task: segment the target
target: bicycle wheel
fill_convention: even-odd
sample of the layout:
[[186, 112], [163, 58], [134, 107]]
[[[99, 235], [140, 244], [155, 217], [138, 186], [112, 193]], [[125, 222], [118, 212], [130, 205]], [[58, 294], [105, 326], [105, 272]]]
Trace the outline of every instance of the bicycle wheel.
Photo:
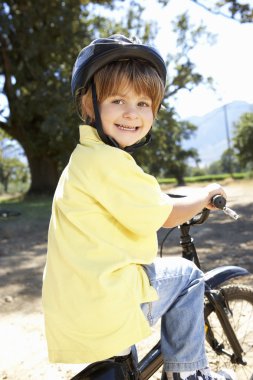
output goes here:
[[[207, 342], [206, 347], [210, 366], [215, 372], [222, 368], [232, 368], [236, 373], [239, 380], [251, 380], [253, 377], [253, 289], [249, 287], [241, 285], [229, 285], [221, 288], [232, 315], [229, 315], [229, 319], [244, 352], [243, 359], [247, 364], [245, 365], [232, 363], [230, 357], [222, 353], [218, 355], [210, 346]], [[205, 315], [210, 326], [213, 335], [219, 345], [223, 345], [224, 350], [229, 354], [232, 355], [233, 353], [227, 338], [214, 311], [207, 304], [205, 310]]]

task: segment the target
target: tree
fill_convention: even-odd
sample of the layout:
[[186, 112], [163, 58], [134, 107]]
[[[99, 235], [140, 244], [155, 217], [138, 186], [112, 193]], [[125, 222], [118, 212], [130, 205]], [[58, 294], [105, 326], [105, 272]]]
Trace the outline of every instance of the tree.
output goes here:
[[253, 144], [253, 113], [246, 113], [241, 116], [239, 120], [235, 125], [234, 143], [234, 147], [236, 150], [239, 161], [244, 168], [253, 169], [253, 148], [252, 150]]
[[208, 168], [208, 173], [213, 174], [228, 173], [232, 175], [236, 172], [240, 172], [241, 171], [241, 167], [238, 161], [238, 159], [235, 153], [234, 149], [230, 148], [224, 151], [221, 156], [220, 159], [211, 163]]
[[186, 12], [174, 19], [174, 31], [177, 32], [177, 53], [173, 56], [169, 54], [167, 58], [167, 65], [169, 74], [164, 103], [164, 109], [160, 111], [159, 117], [153, 130], [153, 141], [143, 150], [136, 152], [134, 156], [144, 169], [151, 174], [158, 176], [164, 176], [175, 177], [179, 185], [184, 184], [184, 179], [187, 169], [187, 162], [190, 158], [198, 162], [198, 155], [196, 149], [184, 149], [182, 145], [183, 140], [189, 140], [191, 136], [196, 131], [197, 127], [188, 122], [178, 120], [174, 110], [170, 105], [170, 98], [176, 95], [180, 90], [185, 89], [190, 91], [200, 83], [204, 83], [208, 85], [212, 84], [212, 78], [205, 78], [195, 70], [195, 66], [189, 58], [189, 53], [194, 47], [200, 38], [205, 38], [212, 43], [212, 36], [208, 33], [203, 25], [197, 26], [191, 25], [189, 17]]
[[[113, 1], [92, 1], [70, 0], [63, 1], [51, 0], [25, 1], [7, 0], [0, 3], [0, 73], [4, 81], [3, 92], [7, 96], [9, 111], [9, 116], [1, 112], [2, 116], [0, 123], [1, 128], [20, 143], [24, 150], [28, 160], [32, 178], [31, 192], [53, 192], [57, 183], [61, 171], [66, 162], [67, 158], [78, 140], [78, 129], [73, 126], [78, 125], [70, 93], [70, 80], [73, 63], [78, 51], [94, 37], [99, 29], [104, 29], [106, 20], [91, 13], [93, 4], [113, 6]], [[109, 30], [111, 25], [107, 25]]]
[[[241, 23], [253, 23], [253, 7], [248, 3], [243, 2], [235, 0], [228, 0], [218, 1], [214, 2], [213, 0], [190, 0], [195, 3], [209, 12], [216, 14], [221, 15], [227, 18], [233, 19]], [[168, 4], [169, 0], [159, 0], [160, 3], [164, 5], [164, 6]]]
[[[73, 127], [78, 124], [70, 93], [70, 81], [72, 66], [78, 50], [96, 37], [110, 34], [117, 30], [129, 35], [133, 29], [139, 37], [145, 40], [152, 39], [156, 32], [156, 25], [151, 23], [143, 23], [141, 17], [143, 9], [139, 2], [132, 1], [125, 18], [117, 23], [96, 15], [94, 5], [113, 7], [115, 1], [93, 1], [69, 0], [62, 2], [54, 0], [42, 0], [21, 2], [17, 0], [6, 0], [0, 4], [0, 73], [4, 79], [3, 92], [8, 99], [9, 115], [2, 113], [0, 127], [20, 143], [24, 150], [28, 160], [32, 180], [30, 192], [53, 192], [57, 183], [59, 176], [71, 152], [78, 141], [78, 128]], [[204, 78], [194, 72], [194, 67], [189, 59], [185, 59], [186, 50], [184, 45], [184, 51], [175, 58], [175, 74], [168, 87], [167, 97], [172, 96], [182, 88], [189, 88], [201, 82]], [[187, 27], [187, 20], [185, 16], [180, 26], [185, 36]]]
[[168, 98], [176, 95], [180, 90], [185, 89], [189, 91], [201, 83], [212, 87], [212, 78], [208, 77], [204, 78], [199, 72], [196, 72], [195, 64], [190, 59], [190, 55], [191, 51], [201, 39], [210, 44], [214, 43], [214, 36], [207, 31], [206, 27], [202, 24], [198, 26], [191, 24], [189, 16], [187, 12], [184, 13], [176, 17], [173, 23], [173, 30], [177, 36], [176, 42], [177, 48], [177, 53], [174, 55], [168, 54], [167, 58], [168, 74], [169, 72], [168, 84], [165, 97], [167, 105], [169, 103]]
[[3, 187], [3, 189], [4, 193], [8, 193], [11, 184], [15, 186], [16, 191], [22, 187], [23, 187], [27, 188], [29, 183], [28, 184], [29, 178], [29, 171], [26, 165], [16, 158], [2, 158], [0, 161], [0, 181]]
[[220, 161], [221, 165], [221, 172], [224, 173], [230, 173], [231, 175], [236, 172], [239, 172], [240, 170], [240, 164], [239, 164], [237, 156], [235, 154], [234, 149], [230, 148], [228, 149], [227, 149], [222, 153]]
[[22, 161], [18, 159], [16, 154], [17, 146], [13, 140], [7, 134], [0, 130], [0, 182], [2, 186], [2, 190], [6, 193], [8, 192], [10, 183], [14, 185], [17, 190], [20, 187], [19, 184], [27, 189], [29, 184], [29, 168]]
[[249, 23], [253, 22], [253, 9], [250, 4], [239, 1], [233, 0], [227, 0], [212, 2], [214, 1], [205, 2], [197, 0], [191, 0], [208, 11], [212, 13], [221, 15], [225, 17], [233, 19], [242, 23]]
[[189, 139], [192, 134], [198, 128], [189, 122], [178, 122], [175, 118], [173, 110], [161, 110], [159, 118], [156, 122], [152, 132], [153, 138], [147, 149], [136, 152], [134, 155], [136, 159], [146, 171], [153, 175], [163, 177], [171, 177], [176, 178], [178, 185], [183, 185], [187, 167], [187, 161], [189, 158], [198, 159], [198, 155], [195, 149], [183, 149], [181, 141]]

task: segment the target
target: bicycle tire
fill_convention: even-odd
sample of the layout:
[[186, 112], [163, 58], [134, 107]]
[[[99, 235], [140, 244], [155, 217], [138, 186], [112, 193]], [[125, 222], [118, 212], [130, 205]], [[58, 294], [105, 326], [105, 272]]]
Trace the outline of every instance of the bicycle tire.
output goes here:
[[[229, 318], [231, 324], [241, 345], [244, 352], [244, 360], [248, 363], [245, 365], [232, 363], [230, 357], [223, 354], [218, 355], [210, 346], [207, 342], [206, 345], [206, 349], [210, 367], [216, 372], [222, 368], [229, 368], [233, 369], [240, 380], [252, 380], [253, 376], [253, 297], [253, 288], [242, 285], [229, 285], [221, 288], [226, 301], [228, 304], [232, 314]], [[207, 318], [212, 330], [212, 332], [219, 343], [224, 345], [225, 350], [232, 354], [232, 350], [218, 319], [214, 311], [207, 304], [205, 310]]]

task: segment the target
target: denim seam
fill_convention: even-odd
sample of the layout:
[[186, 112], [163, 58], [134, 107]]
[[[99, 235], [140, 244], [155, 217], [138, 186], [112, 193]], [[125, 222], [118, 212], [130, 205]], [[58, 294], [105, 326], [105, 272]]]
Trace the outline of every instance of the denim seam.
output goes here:
[[150, 283], [152, 284], [153, 282], [166, 281], [170, 282], [171, 278], [175, 278], [187, 276], [189, 277], [190, 273], [184, 273], [186, 274], [170, 275], [170, 276], [169, 280], [167, 276], [166, 276], [158, 278], [155, 278], [153, 279], [149, 277]]
[[147, 317], [149, 321], [149, 323], [152, 327], [153, 323], [152, 310], [152, 302], [149, 302], [148, 305], [148, 310]]
[[186, 363], [178, 362], [174, 362], [164, 361], [164, 367], [165, 371], [186, 371], [197, 370], [205, 368], [208, 364], [206, 357], [205, 356], [196, 361]]

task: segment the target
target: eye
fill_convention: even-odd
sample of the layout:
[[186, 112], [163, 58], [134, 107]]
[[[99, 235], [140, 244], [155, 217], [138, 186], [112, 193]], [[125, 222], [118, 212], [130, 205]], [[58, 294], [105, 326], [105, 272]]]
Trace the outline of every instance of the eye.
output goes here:
[[114, 104], [124, 104], [124, 103], [123, 99], [117, 98], [118, 99], [113, 99], [112, 102]]
[[138, 103], [138, 106], [143, 107], [151, 107], [151, 102], [143, 101], [142, 101]]

